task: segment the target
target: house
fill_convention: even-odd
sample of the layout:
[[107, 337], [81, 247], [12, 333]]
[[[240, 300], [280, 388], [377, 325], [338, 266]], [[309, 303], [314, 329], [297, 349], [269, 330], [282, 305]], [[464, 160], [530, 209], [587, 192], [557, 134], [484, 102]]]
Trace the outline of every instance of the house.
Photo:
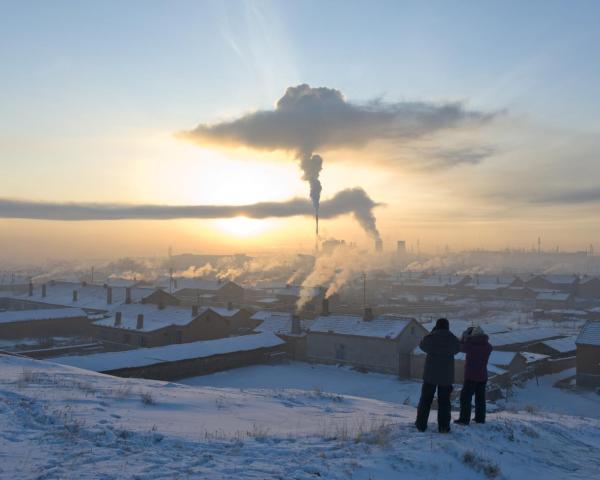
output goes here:
[[541, 310], [568, 309], [572, 307], [574, 303], [574, 295], [568, 292], [554, 291], [545, 291], [537, 294], [535, 302], [535, 308]]
[[110, 311], [119, 305], [138, 302], [153, 291], [152, 289], [135, 287], [113, 287], [106, 284], [102, 285], [90, 284], [86, 282], [65, 282], [52, 280], [41, 284], [29, 283], [27, 291], [12, 295], [12, 298], [34, 305], [49, 307], [72, 307], [81, 308], [88, 313], [98, 313]]
[[495, 275], [482, 275], [476, 274], [464, 285], [463, 289], [464, 293], [471, 294], [481, 298], [491, 298], [503, 296], [505, 290], [511, 286], [515, 280], [515, 276]]
[[123, 377], [132, 377], [162, 380], [176, 380], [269, 361], [285, 353], [285, 342], [271, 332], [252, 335], [248, 335], [150, 348], [145, 348], [119, 352], [102, 353], [79, 356], [68, 356], [53, 358], [54, 362]]
[[577, 351], [576, 352], [576, 382], [578, 386], [596, 388], [600, 387], [600, 321], [593, 320], [589, 320], [582, 328], [576, 340]]
[[191, 308], [176, 306], [157, 306], [150, 304], [123, 305], [106, 317], [93, 323], [93, 332], [99, 338], [105, 341], [141, 347], [150, 347], [191, 342], [226, 337], [250, 327], [248, 320], [250, 313], [244, 310], [213, 307], [200, 308], [196, 306]]
[[256, 323], [254, 331], [259, 333], [268, 332], [276, 334], [281, 338], [286, 341], [291, 358], [302, 361], [306, 360], [306, 333], [310, 327], [314, 322], [314, 320], [302, 319], [298, 316], [290, 313], [266, 311], [259, 311], [250, 317], [250, 321]]
[[591, 299], [600, 299], [600, 277], [584, 277], [578, 285], [577, 290], [577, 296], [582, 298]]
[[553, 358], [562, 358], [575, 356], [576, 352], [576, 335], [567, 337], [549, 340], [545, 340], [529, 346], [528, 351], [533, 353], [537, 353], [547, 355]]
[[87, 313], [79, 308], [53, 308], [24, 310], [0, 311], [0, 338], [5, 339], [28, 338], [33, 338], [89, 334], [90, 330], [90, 324]]
[[536, 275], [526, 281], [525, 285], [530, 288], [536, 290], [542, 290], [559, 291], [574, 294], [577, 292], [579, 281], [579, 277], [575, 275], [549, 274], [547, 275]]
[[141, 304], [150, 304], [166, 306], [175, 306], [180, 305], [180, 300], [175, 296], [166, 292], [158, 287], [155, 291], [141, 299]]
[[367, 308], [364, 316], [350, 315], [324, 315], [317, 317], [310, 327], [307, 334], [307, 358], [315, 362], [350, 365], [368, 370], [391, 373], [406, 377], [410, 375], [410, 354], [428, 331], [412, 318], [389, 315], [372, 316], [371, 310]]
[[230, 303], [240, 305], [244, 300], [244, 288], [234, 282], [226, 280], [185, 279], [179, 279], [178, 286], [185, 285], [172, 294], [179, 300], [181, 305], [192, 306], [192, 305], [223, 304]]
[[296, 304], [301, 296], [305, 296], [309, 298], [308, 302], [304, 306], [304, 311], [316, 313], [324, 297], [324, 290], [319, 287], [312, 287], [297, 285], [292, 285], [286, 284], [285, 286], [273, 289], [273, 293], [277, 299], [283, 310], [290, 310], [295, 309]]

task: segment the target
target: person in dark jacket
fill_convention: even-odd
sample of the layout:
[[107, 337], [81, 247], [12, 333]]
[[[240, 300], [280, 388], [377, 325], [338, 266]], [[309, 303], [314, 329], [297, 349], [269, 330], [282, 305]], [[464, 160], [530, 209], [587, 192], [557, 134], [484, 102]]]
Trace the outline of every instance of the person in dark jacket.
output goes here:
[[487, 371], [488, 360], [493, 349], [486, 334], [479, 326], [468, 328], [463, 334], [461, 340], [461, 351], [466, 353], [464, 376], [464, 382], [460, 397], [460, 417], [454, 422], [458, 424], [468, 425], [470, 421], [472, 406], [472, 397], [475, 396], [475, 422], [480, 423], [485, 423], [486, 413], [486, 406], [485, 395], [488, 376]]
[[418, 406], [416, 424], [417, 429], [422, 432], [426, 430], [432, 402], [437, 388], [438, 406], [438, 429], [440, 433], [450, 433], [451, 408], [450, 397], [454, 380], [454, 357], [460, 350], [460, 343], [456, 336], [450, 332], [448, 319], [442, 318], [437, 320], [436, 325], [429, 334], [424, 337], [420, 344], [420, 348], [427, 354], [425, 364], [421, 396]]

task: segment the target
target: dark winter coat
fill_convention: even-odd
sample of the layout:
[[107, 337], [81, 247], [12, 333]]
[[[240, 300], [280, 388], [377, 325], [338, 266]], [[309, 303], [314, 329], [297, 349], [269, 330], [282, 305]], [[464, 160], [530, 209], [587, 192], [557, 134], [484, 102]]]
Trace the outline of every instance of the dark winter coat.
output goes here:
[[423, 381], [430, 384], [448, 386], [454, 384], [454, 357], [460, 350], [460, 343], [456, 336], [448, 330], [442, 329], [435, 329], [423, 338], [420, 344], [420, 348], [427, 354], [423, 377]]
[[465, 381], [470, 381], [483, 382], [487, 381], [488, 375], [487, 368], [488, 360], [493, 349], [490, 343], [487, 335], [472, 335], [461, 338], [461, 351], [466, 353], [464, 376]]

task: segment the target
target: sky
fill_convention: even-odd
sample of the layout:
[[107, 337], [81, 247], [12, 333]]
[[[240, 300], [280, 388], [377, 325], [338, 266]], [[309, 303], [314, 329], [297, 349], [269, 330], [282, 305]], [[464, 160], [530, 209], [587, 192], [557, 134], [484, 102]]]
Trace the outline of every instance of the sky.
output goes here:
[[[544, 247], [581, 250], [598, 241], [600, 190], [600, 57], [596, 51], [600, 41], [600, 3], [592, 1], [458, 2], [264, 1], [158, 1], [0, 1], [0, 168], [0, 198], [44, 202], [88, 202], [169, 205], [232, 205], [286, 201], [294, 197], [309, 198], [309, 188], [299, 167], [300, 147], [257, 149], [255, 141], [185, 138], [184, 132], [243, 119], [257, 111], [272, 112], [288, 88], [303, 84], [338, 91], [352, 107], [395, 112], [414, 101], [433, 108], [453, 104], [485, 121], [428, 127], [417, 135], [384, 137], [374, 133], [362, 144], [321, 144], [310, 152], [322, 156], [322, 199], [327, 199], [347, 188], [360, 187], [381, 206], [373, 209], [386, 250], [402, 239], [425, 250], [484, 248], [530, 248], [541, 236]], [[306, 216], [285, 218], [76, 221], [0, 219], [0, 260], [164, 255], [167, 250], [222, 253], [310, 249], [314, 244], [314, 221]], [[373, 240], [350, 215], [321, 221], [321, 238], [342, 238], [369, 247]]]

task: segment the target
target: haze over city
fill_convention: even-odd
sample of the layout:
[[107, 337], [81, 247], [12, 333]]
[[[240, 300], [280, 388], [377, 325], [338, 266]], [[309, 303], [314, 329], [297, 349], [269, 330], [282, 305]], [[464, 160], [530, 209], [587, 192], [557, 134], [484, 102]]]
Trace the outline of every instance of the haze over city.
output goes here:
[[216, 0], [0, 1], [0, 479], [123, 479], [474, 480], [531, 478], [592, 480], [600, 469], [600, 122], [600, 3], [592, 1]]
[[[324, 104], [330, 115], [320, 116], [330, 129], [310, 148], [322, 158], [322, 197], [327, 200], [343, 189], [359, 187], [382, 206], [373, 209], [386, 249], [400, 239], [431, 253], [445, 248], [530, 248], [540, 235], [548, 249], [586, 250], [598, 235], [598, 68], [598, 5], [584, 1], [573, 7], [564, 2], [498, 3], [494, 5], [380, 2], [371, 8], [363, 2], [182, 2], [176, 10], [160, 2], [132, 2], [118, 6], [110, 2], [86, 5], [69, 2], [5, 4], [1, 36], [3, 114], [0, 119], [1, 199], [47, 202], [84, 202], [171, 205], [234, 205], [284, 201], [310, 196], [297, 155], [314, 139], [310, 129]], [[2, 218], [0, 245], [3, 259], [89, 258], [163, 254], [173, 243], [179, 251], [230, 253], [242, 251], [309, 250], [315, 245], [310, 216], [284, 218], [87, 221], [73, 222]], [[202, 127], [233, 125], [259, 112], [277, 112], [277, 102], [301, 84], [329, 93], [298, 123], [289, 123], [295, 138], [265, 138], [265, 132], [254, 131], [250, 137], [239, 130], [211, 136]], [[350, 238], [365, 246], [371, 241], [348, 215], [322, 220], [323, 238]], [[275, 137], [278, 131], [268, 123], [263, 127]], [[336, 94], [340, 105], [328, 102]]]

